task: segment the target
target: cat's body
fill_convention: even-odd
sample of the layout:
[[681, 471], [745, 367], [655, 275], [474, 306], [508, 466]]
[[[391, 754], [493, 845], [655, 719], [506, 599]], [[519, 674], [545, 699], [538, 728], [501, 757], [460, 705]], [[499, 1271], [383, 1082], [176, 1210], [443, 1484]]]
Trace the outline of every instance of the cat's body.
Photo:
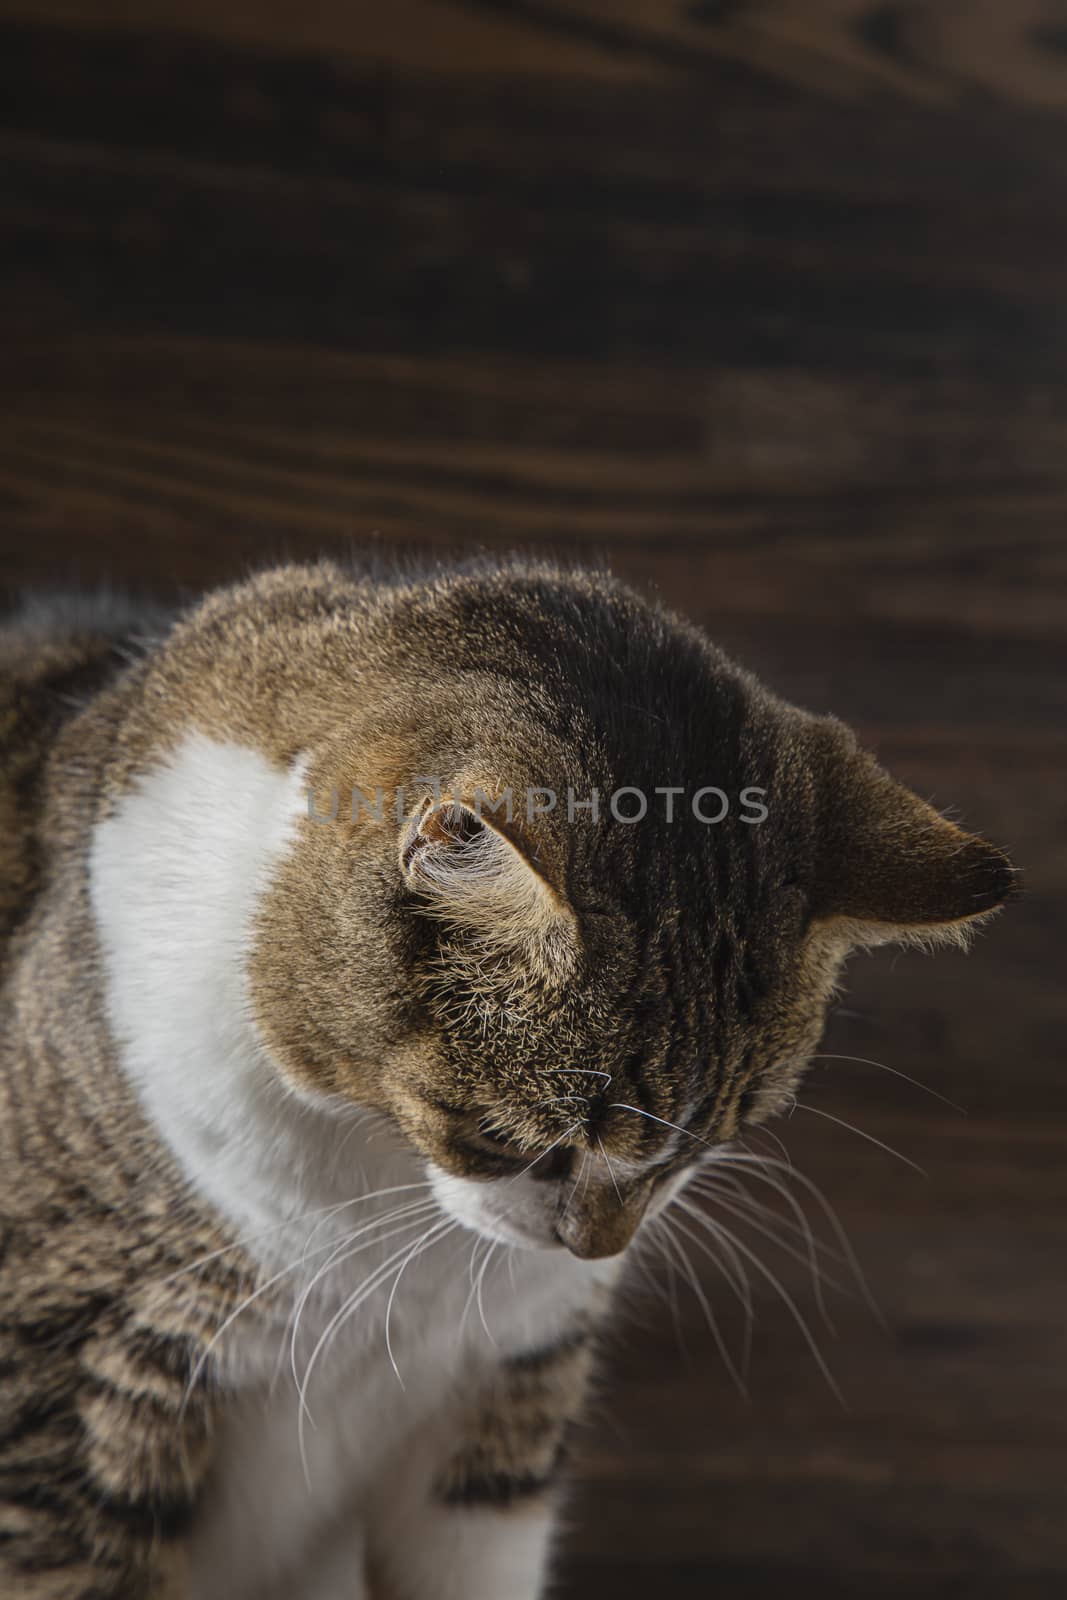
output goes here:
[[[995, 907], [1007, 892], [1007, 863], [891, 786], [837, 727], [780, 705], [683, 627], [604, 580], [520, 565], [391, 584], [323, 568], [284, 569], [212, 598], [128, 661], [136, 621], [117, 612], [40, 614], [2, 636], [0, 914], [7, 935], [0, 1044], [0, 1591], [48, 1600], [160, 1595], [169, 1600], [453, 1600], [534, 1600], [542, 1588], [560, 1458], [627, 1240], [748, 1117], [783, 1104], [811, 1051], [840, 960], [856, 941], [944, 932]], [[469, 809], [474, 791], [568, 786], [594, 788], [752, 784], [782, 801], [778, 823], [714, 832], [701, 822], [614, 825], [534, 811], [499, 829]], [[351, 790], [388, 796], [383, 817], [348, 810]], [[389, 803], [403, 786], [412, 817], [390, 821]], [[430, 775], [445, 787], [442, 808], [426, 801]], [[885, 857], [885, 840], [906, 845], [908, 864]]]

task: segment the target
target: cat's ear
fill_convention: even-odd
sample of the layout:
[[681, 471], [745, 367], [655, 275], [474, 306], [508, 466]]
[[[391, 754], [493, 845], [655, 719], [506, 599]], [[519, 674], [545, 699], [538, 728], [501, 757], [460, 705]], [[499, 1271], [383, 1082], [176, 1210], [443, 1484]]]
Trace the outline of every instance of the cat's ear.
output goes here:
[[528, 962], [543, 976], [561, 977], [572, 969], [578, 946], [577, 920], [570, 906], [517, 845], [465, 803], [455, 800], [427, 801], [401, 833], [400, 868], [406, 885], [421, 896], [423, 911], [471, 935], [487, 953]]
[[966, 942], [974, 925], [1002, 905], [1018, 888], [1016, 870], [1000, 848], [958, 827], [883, 770], [868, 754], [852, 744], [833, 764], [829, 802], [824, 811], [821, 847], [820, 915], [844, 919], [857, 942]]

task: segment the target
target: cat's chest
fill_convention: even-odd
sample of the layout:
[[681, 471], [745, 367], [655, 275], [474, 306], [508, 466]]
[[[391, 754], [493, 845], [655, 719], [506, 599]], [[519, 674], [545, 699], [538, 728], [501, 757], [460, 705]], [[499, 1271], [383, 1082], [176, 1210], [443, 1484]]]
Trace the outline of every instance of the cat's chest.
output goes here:
[[[330, 1293], [308, 1297], [294, 1340], [292, 1320], [249, 1328], [234, 1343], [228, 1362], [233, 1380], [245, 1379], [221, 1417], [212, 1476], [190, 1544], [190, 1600], [234, 1600], [283, 1592], [291, 1566], [344, 1528], [355, 1543], [391, 1479], [415, 1453], [444, 1466], [457, 1439], [460, 1423], [501, 1361], [551, 1341], [586, 1306], [593, 1284], [566, 1269], [565, 1259], [489, 1248], [487, 1242], [454, 1226], [429, 1242], [419, 1254], [400, 1258], [400, 1277], [387, 1245], [366, 1253], [358, 1273], [345, 1263]], [[295, 1309], [307, 1281], [292, 1290]]]

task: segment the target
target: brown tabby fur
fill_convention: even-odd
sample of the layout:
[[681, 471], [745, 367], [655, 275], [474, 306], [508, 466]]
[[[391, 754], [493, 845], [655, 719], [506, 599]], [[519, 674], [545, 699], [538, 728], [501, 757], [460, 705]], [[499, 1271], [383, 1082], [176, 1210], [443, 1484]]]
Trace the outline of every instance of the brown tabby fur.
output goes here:
[[[520, 1154], [545, 1148], [573, 1123], [573, 1106], [544, 1106], [563, 1067], [588, 1110], [587, 1126], [560, 1147], [558, 1163], [595, 1137], [619, 1159], [645, 1160], [686, 1103], [696, 1152], [785, 1104], [815, 1043], [841, 959], [857, 941], [946, 935], [998, 906], [1012, 882], [1001, 852], [955, 828], [887, 778], [840, 724], [789, 708], [720, 656], [698, 632], [605, 577], [520, 562], [389, 580], [323, 566], [276, 570], [206, 598], [155, 645], [136, 642], [137, 619], [113, 607], [38, 614], [0, 633], [0, 974], [0, 1594], [46, 1600], [182, 1595], [182, 1536], [196, 1510], [227, 1388], [211, 1359], [186, 1393], [207, 1342], [255, 1276], [235, 1249], [192, 1273], [184, 1268], [233, 1241], [189, 1189], [123, 1078], [103, 1014], [101, 974], [87, 889], [88, 830], [191, 728], [256, 749], [281, 769], [304, 753], [320, 811], [336, 787], [343, 798], [336, 824], [306, 824], [263, 905], [252, 974], [259, 1023], [284, 1071], [306, 1087], [384, 1110], [423, 1154], [461, 1176], [494, 1176], [494, 1135]], [[508, 829], [509, 841], [552, 892], [570, 961], [519, 947], [505, 960], [432, 914], [400, 870], [401, 832], [346, 813], [350, 790], [426, 793], [419, 776], [438, 775], [456, 799], [537, 785], [608, 795], [618, 785], [765, 786], [771, 799], [765, 826], [567, 821], [560, 811]], [[469, 1423], [439, 1488], [443, 1500], [501, 1503], [548, 1483], [587, 1379], [587, 1329], [557, 1348], [503, 1364], [488, 1392], [472, 1396]], [[621, 1196], [596, 1191], [566, 1241], [578, 1254], [608, 1254], [624, 1245], [647, 1204], [652, 1179]], [[642, 1118], [607, 1104], [597, 1072], [613, 1074], [612, 1100], [650, 1113]]]

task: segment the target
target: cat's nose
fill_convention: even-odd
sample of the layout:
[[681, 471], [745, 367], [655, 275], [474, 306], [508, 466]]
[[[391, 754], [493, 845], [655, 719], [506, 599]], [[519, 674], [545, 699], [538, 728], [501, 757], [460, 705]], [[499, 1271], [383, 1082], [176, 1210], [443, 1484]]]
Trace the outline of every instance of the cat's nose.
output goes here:
[[582, 1259], [599, 1259], [617, 1255], [628, 1246], [643, 1217], [649, 1200], [650, 1188], [643, 1188], [620, 1197], [610, 1185], [605, 1192], [586, 1196], [582, 1204], [566, 1207], [557, 1224], [557, 1236], [572, 1254]]

